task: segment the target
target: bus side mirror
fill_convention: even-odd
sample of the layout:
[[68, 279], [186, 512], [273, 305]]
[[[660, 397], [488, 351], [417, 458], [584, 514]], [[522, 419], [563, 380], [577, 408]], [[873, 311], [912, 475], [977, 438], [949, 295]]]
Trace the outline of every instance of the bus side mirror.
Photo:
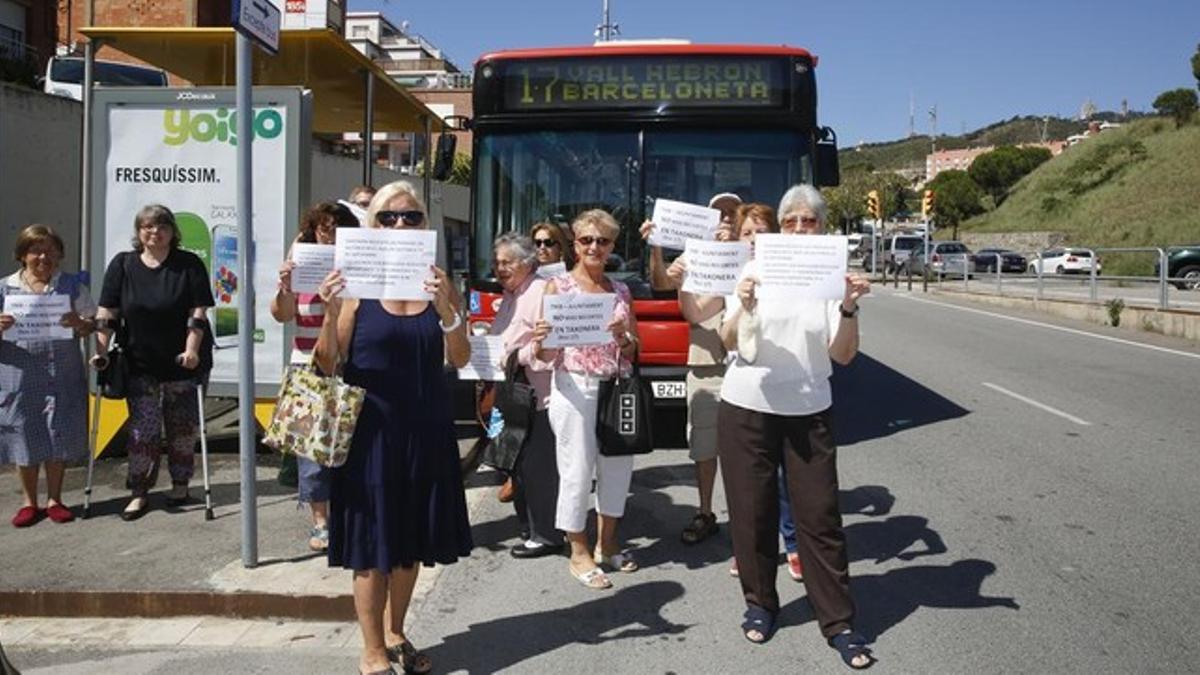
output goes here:
[[836, 134], [830, 127], [823, 127], [818, 130], [818, 136], [815, 148], [814, 185], [818, 187], [837, 187], [840, 183], [840, 177], [839, 160]]
[[453, 133], [447, 131], [442, 133], [439, 137], [437, 145], [436, 155], [434, 160], [433, 179], [440, 182], [446, 180], [449, 176], [453, 167], [456, 152], [457, 138]]

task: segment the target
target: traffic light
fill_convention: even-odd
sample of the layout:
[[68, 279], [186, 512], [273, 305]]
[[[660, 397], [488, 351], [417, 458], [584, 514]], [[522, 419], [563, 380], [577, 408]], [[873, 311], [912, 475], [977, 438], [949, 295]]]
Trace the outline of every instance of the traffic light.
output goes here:
[[881, 218], [881, 206], [878, 190], [872, 190], [867, 193], [866, 204], [868, 214], [873, 218], [877, 220]]
[[923, 194], [922, 207], [922, 216], [927, 220], [934, 210], [934, 190], [926, 189]]

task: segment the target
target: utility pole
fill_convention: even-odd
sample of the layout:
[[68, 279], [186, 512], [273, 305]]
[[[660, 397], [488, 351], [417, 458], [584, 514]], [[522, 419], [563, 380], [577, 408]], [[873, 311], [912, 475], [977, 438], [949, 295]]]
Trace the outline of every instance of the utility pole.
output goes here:
[[910, 89], [910, 103], [909, 126], [908, 138], [912, 138], [916, 135], [915, 128], [915, 99], [912, 91]]
[[620, 35], [619, 25], [611, 22], [609, 4], [609, 0], [603, 0], [602, 9], [602, 23], [598, 25], [595, 31], [595, 35], [599, 41], [611, 41], [614, 35]]
[[930, 108], [929, 113], [931, 129], [931, 152], [936, 154], [937, 124], [937, 106], [936, 104]]

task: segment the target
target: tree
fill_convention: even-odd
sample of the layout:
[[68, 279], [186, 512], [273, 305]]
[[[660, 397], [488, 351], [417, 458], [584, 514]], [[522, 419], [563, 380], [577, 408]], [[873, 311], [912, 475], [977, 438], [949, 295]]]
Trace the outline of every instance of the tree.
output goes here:
[[953, 227], [953, 238], [958, 239], [958, 226], [963, 220], [983, 212], [981, 201], [985, 193], [966, 171], [956, 170], [946, 170], [938, 173], [936, 177], [925, 186], [934, 191], [934, 222], [938, 228]]
[[831, 227], [848, 230], [851, 225], [867, 217], [865, 202], [868, 191], [877, 190], [881, 200], [881, 211], [885, 220], [892, 217], [903, 209], [904, 205], [898, 202], [898, 197], [907, 186], [908, 182], [904, 177], [893, 173], [873, 173], [864, 168], [856, 167], [843, 173], [840, 187], [828, 188], [823, 191], [828, 206], [827, 223]]
[[1152, 105], [1159, 114], [1174, 117], [1177, 129], [1187, 123], [1198, 107], [1197, 92], [1190, 89], [1180, 88], [1164, 92], [1155, 99]]
[[1196, 54], [1192, 55], [1191, 61], [1192, 71], [1194, 76], [1197, 81], [1197, 88], [1200, 89], [1200, 44], [1198, 44]]
[[976, 158], [967, 171], [977, 185], [990, 194], [997, 205], [1002, 202], [1008, 191], [1018, 181], [1052, 156], [1048, 149], [1038, 146], [1022, 147], [1002, 146], [992, 151], [983, 154]]

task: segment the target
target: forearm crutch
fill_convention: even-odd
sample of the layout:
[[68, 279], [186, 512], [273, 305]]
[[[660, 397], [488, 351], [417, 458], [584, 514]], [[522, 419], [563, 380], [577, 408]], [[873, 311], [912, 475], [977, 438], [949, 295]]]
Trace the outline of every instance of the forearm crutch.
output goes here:
[[205, 521], [211, 521], [215, 519], [212, 503], [210, 482], [204, 403], [204, 384], [197, 381], [196, 388], [202, 462], [202, 472], [204, 488], [205, 508]]
[[102, 399], [99, 382], [99, 374], [97, 371], [91, 379], [94, 383], [93, 403], [89, 433], [88, 450], [89, 449], [87, 474], [84, 495], [82, 518], [86, 520], [89, 516], [98, 434], [98, 429]]

